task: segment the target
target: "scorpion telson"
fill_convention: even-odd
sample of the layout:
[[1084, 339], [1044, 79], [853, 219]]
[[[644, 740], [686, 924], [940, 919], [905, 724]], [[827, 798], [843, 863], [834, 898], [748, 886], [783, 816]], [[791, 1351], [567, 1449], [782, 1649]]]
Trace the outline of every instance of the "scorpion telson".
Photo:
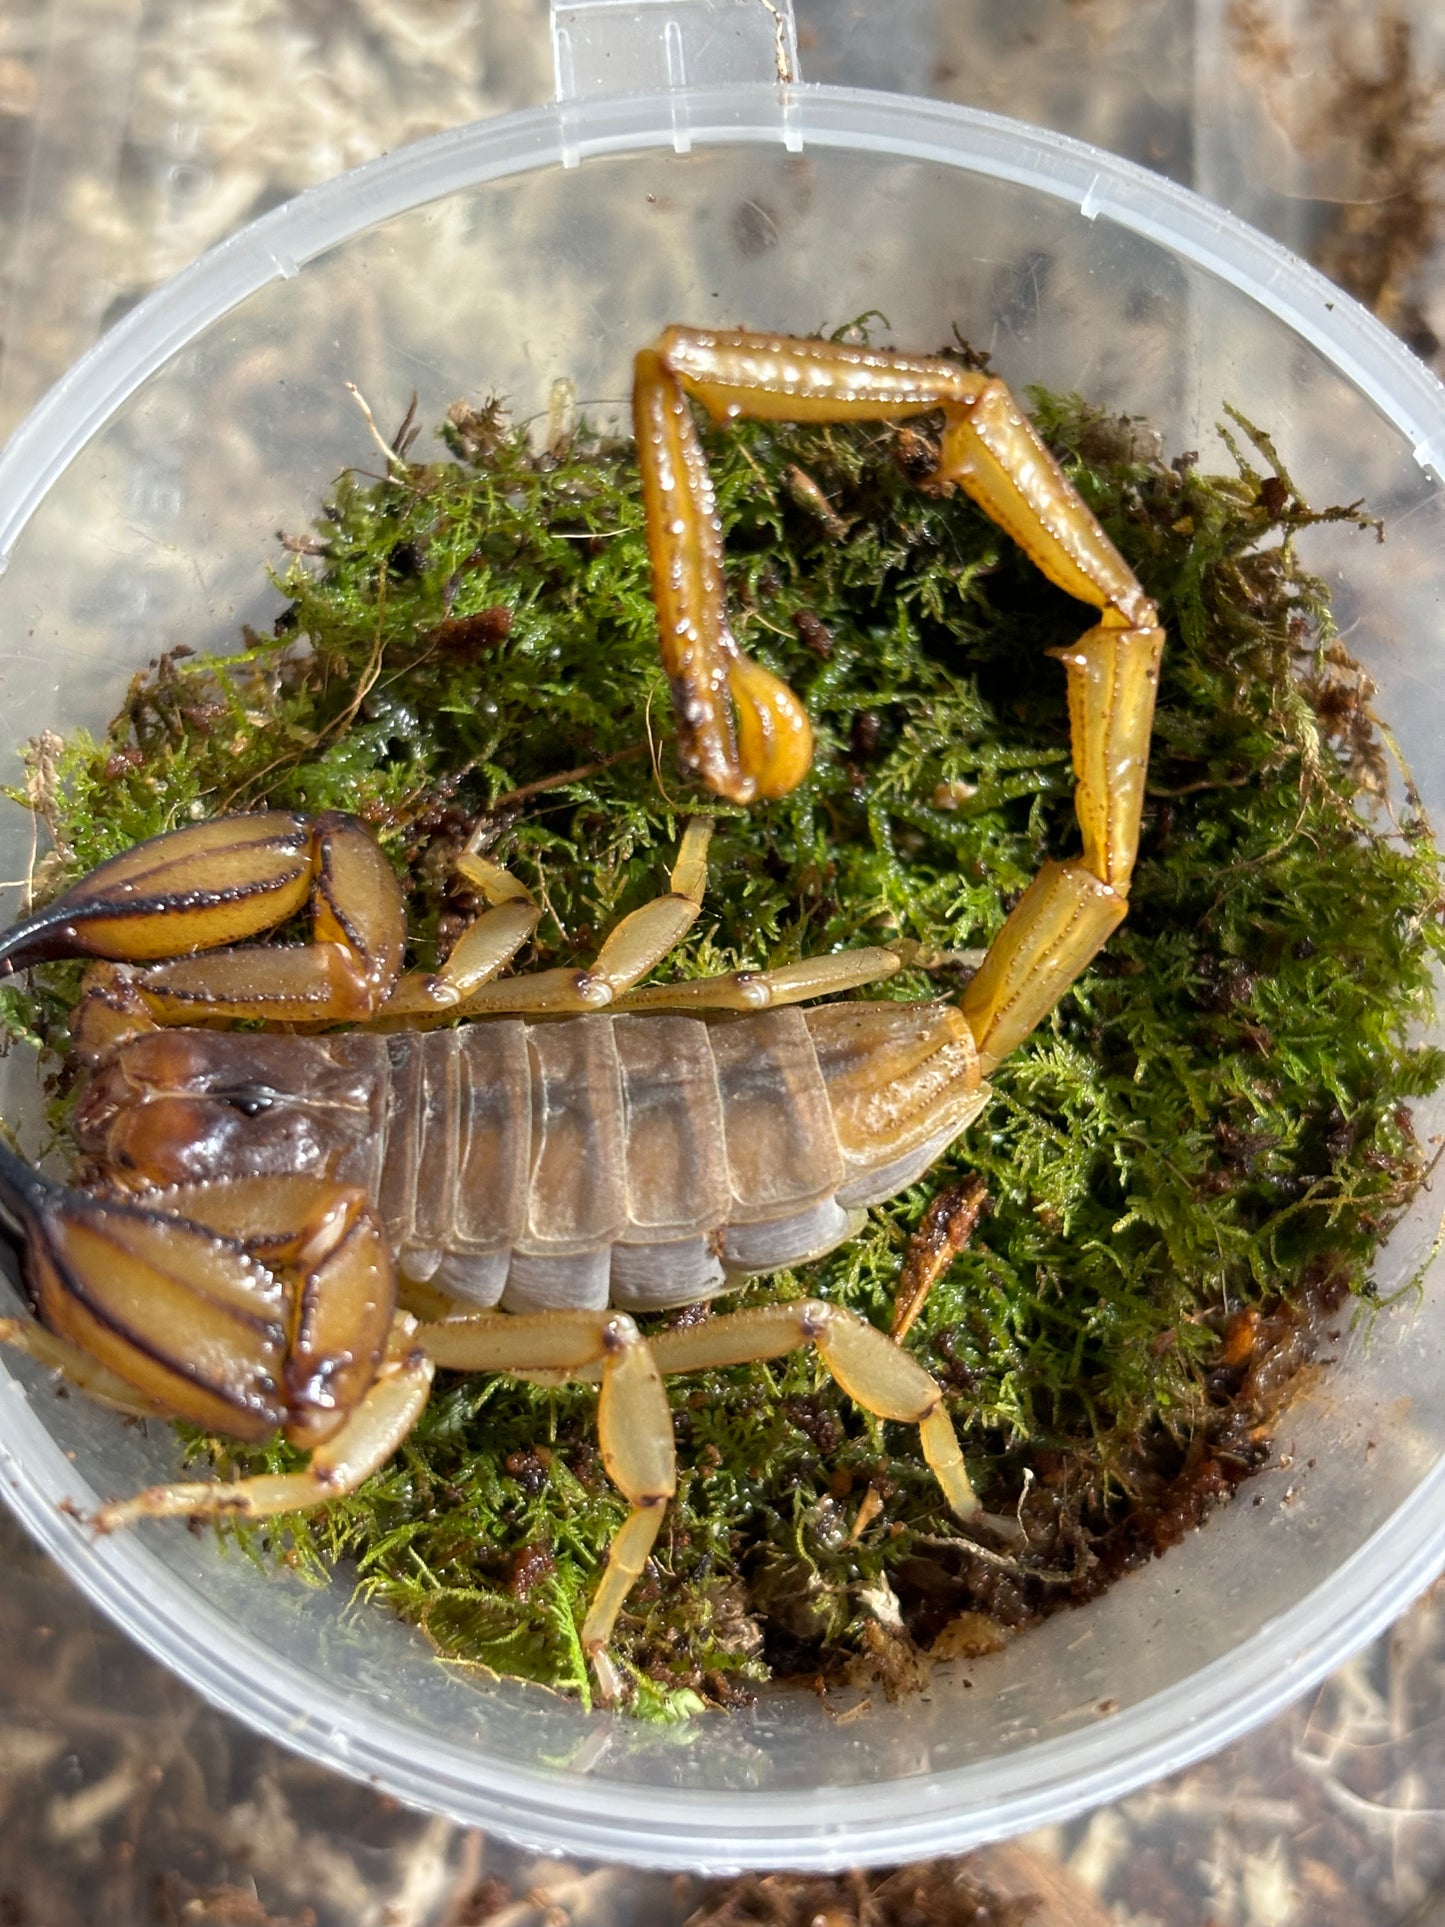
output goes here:
[[[83, 1189], [52, 1183], [0, 1146], [0, 1226], [37, 1317], [4, 1321], [0, 1336], [126, 1412], [180, 1417], [247, 1442], [281, 1434], [311, 1455], [299, 1473], [160, 1485], [99, 1509], [102, 1531], [154, 1516], [283, 1513], [353, 1489], [392, 1453], [424, 1407], [435, 1368], [598, 1382], [602, 1461], [628, 1505], [580, 1634], [604, 1701], [622, 1689], [609, 1640], [676, 1486], [664, 1376], [771, 1358], [810, 1344], [847, 1393], [876, 1416], [912, 1424], [952, 1509], [966, 1520], [978, 1509], [939, 1387], [901, 1347], [855, 1314], [820, 1301], [760, 1306], [643, 1337], [632, 1314], [710, 1300], [746, 1275], [816, 1258], [850, 1235], [863, 1211], [916, 1180], [984, 1107], [988, 1073], [1052, 1008], [1127, 912], [1162, 639], [1152, 604], [1001, 383], [948, 362], [774, 336], [670, 330], [636, 360], [635, 428], [662, 646], [685, 768], [734, 803], [785, 794], [807, 774], [813, 737], [799, 699], [737, 647], [727, 625], [720, 526], [690, 400], [718, 419], [897, 421], [936, 411], [945, 419], [936, 486], [964, 488], [1057, 585], [1100, 610], [1099, 623], [1064, 651], [1081, 859], [1047, 863], [1012, 911], [958, 1004], [831, 1001], [906, 967], [913, 946], [885, 945], [663, 987], [643, 982], [702, 910], [710, 823], [687, 824], [666, 891], [619, 922], [586, 967], [504, 976], [542, 914], [523, 882], [473, 849], [461, 864], [485, 906], [437, 972], [403, 972], [404, 906], [391, 865], [355, 818], [267, 812], [195, 824], [122, 853], [0, 939], [0, 975], [61, 955], [96, 957], [72, 1029], [88, 1078], [75, 1113], [77, 1138], [100, 1182]], [[252, 941], [306, 910], [313, 941], [289, 946]], [[268, 1029], [228, 1035], [223, 1019], [259, 1020]]]

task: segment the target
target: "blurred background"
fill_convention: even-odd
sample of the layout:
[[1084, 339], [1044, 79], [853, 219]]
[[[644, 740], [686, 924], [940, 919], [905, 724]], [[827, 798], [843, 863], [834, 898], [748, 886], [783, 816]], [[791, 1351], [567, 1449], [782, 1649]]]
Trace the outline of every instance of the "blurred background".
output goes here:
[[[834, 1879], [777, 1875], [711, 1882], [536, 1860], [444, 1821], [415, 1815], [281, 1751], [213, 1711], [112, 1632], [0, 1516], [0, 1817], [0, 1927], [482, 1927], [607, 1927], [608, 1922], [721, 1927], [1445, 1927], [1445, 1594], [1437, 1586], [1389, 1634], [1276, 1722], [1200, 1767], [1062, 1827], [953, 1861]], [[0, 436], [132, 304], [229, 232], [301, 189], [389, 149], [472, 119], [544, 102], [553, 92], [546, 0], [8, 0], [0, 14]], [[1378, 314], [1438, 373], [1445, 365], [1445, 10], [1422, 0], [1044, 0], [796, 0], [803, 78], [925, 94], [1011, 115], [1101, 144], [1217, 200], [1305, 255]]]

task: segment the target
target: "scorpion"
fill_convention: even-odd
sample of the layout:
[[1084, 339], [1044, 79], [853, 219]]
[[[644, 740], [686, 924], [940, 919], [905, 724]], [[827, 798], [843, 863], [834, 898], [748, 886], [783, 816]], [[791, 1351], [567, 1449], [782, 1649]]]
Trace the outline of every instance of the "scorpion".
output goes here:
[[[635, 439], [660, 638], [684, 769], [734, 804], [784, 795], [804, 778], [814, 753], [807, 712], [790, 687], [740, 650], [727, 623], [721, 526], [692, 402], [715, 420], [879, 421], [942, 415], [937, 488], [962, 487], [1053, 583], [1099, 613], [1063, 660], [1082, 855], [1042, 865], [955, 1004], [839, 998], [908, 966], [917, 947], [902, 942], [664, 986], [644, 981], [701, 914], [710, 823], [700, 814], [686, 824], [667, 890], [618, 922], [585, 968], [503, 975], [538, 925], [540, 908], [520, 879], [470, 845], [459, 862], [484, 906], [436, 971], [404, 971], [404, 906], [392, 867], [356, 818], [271, 811], [220, 817], [167, 832], [112, 859], [0, 938], [0, 976], [61, 956], [94, 958], [72, 1028], [85, 1082], [75, 1128], [99, 1181], [63, 1185], [0, 1145], [0, 1236], [35, 1317], [0, 1321], [0, 1337], [124, 1413], [180, 1418], [247, 1443], [280, 1435], [309, 1454], [301, 1470], [222, 1481], [177, 1480], [101, 1506], [91, 1523], [103, 1531], [162, 1516], [275, 1515], [350, 1492], [387, 1460], [419, 1418], [436, 1368], [599, 1382], [598, 1432], [605, 1470], [627, 1504], [580, 1631], [601, 1702], [615, 1703], [625, 1684], [609, 1643], [675, 1490], [675, 1447], [662, 1378], [813, 1348], [845, 1392], [876, 1417], [910, 1423], [951, 1509], [966, 1522], [980, 1511], [939, 1385], [897, 1342], [849, 1309], [814, 1298], [699, 1318], [643, 1337], [634, 1314], [705, 1304], [746, 1276], [818, 1257], [852, 1234], [865, 1210], [919, 1179], [988, 1101], [987, 1074], [1042, 1021], [1127, 913], [1163, 638], [1154, 605], [1002, 382], [952, 360], [779, 335], [670, 328], [635, 363]], [[305, 909], [310, 942], [254, 942]]]

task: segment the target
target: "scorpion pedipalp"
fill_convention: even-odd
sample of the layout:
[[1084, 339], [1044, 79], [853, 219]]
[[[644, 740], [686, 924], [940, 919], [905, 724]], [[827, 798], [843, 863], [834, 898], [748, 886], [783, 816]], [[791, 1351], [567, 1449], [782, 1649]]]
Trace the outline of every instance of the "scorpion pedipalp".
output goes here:
[[286, 1416], [279, 1395], [287, 1327], [281, 1282], [239, 1244], [199, 1225], [135, 1203], [53, 1183], [0, 1146], [0, 1195], [10, 1240], [21, 1252], [22, 1284], [43, 1325], [132, 1387], [147, 1404], [243, 1440], [264, 1440]]
[[180, 1187], [146, 1200], [112, 1199], [51, 1182], [0, 1145], [0, 1225], [15, 1274], [41, 1321], [0, 1320], [0, 1340], [63, 1372], [87, 1392], [133, 1415], [182, 1418], [242, 1442], [261, 1443], [278, 1432], [311, 1454], [305, 1470], [291, 1474], [163, 1484], [101, 1507], [90, 1522], [105, 1532], [144, 1517], [272, 1514], [309, 1505], [351, 1490], [390, 1456], [425, 1404], [433, 1366], [413, 1340], [414, 1321], [396, 1313], [396, 1270], [385, 1234], [365, 1197], [354, 1189], [301, 1178]]
[[[142, 967], [129, 980], [156, 1018], [170, 1022], [264, 1014], [277, 1022], [357, 1021], [372, 1016], [397, 980], [404, 939], [404, 906], [396, 877], [372, 838], [356, 819], [334, 813], [313, 817], [276, 811], [214, 819], [164, 833], [102, 864], [44, 909], [0, 938], [0, 976], [58, 957], [90, 956]], [[313, 943], [253, 949], [249, 942], [309, 906], [312, 914]]]

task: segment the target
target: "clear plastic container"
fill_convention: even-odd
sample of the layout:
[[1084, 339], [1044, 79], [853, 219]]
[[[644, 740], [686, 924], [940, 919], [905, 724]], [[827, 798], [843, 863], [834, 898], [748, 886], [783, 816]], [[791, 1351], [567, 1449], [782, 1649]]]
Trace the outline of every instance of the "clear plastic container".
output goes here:
[[[926, 101], [760, 84], [587, 99], [474, 127], [391, 156], [269, 215], [128, 316], [29, 419], [0, 461], [0, 759], [11, 782], [22, 743], [42, 730], [104, 725], [137, 665], [174, 643], [218, 650], [278, 607], [266, 573], [278, 529], [303, 529], [339, 468], [376, 459], [347, 382], [390, 424], [417, 391], [419, 419], [437, 422], [455, 397], [499, 390], [525, 415], [566, 375], [591, 415], [623, 419], [632, 351], [672, 319], [806, 330], [881, 308], [897, 343], [927, 349], [958, 329], [1017, 384], [1038, 380], [1154, 421], [1168, 449], [1224, 459], [1213, 428], [1227, 401], [1270, 429], [1305, 494], [1318, 503], [1367, 497], [1389, 539], [1325, 530], [1312, 551], [1437, 820], [1445, 821], [1445, 647], [1440, 610], [1445, 393], [1379, 326], [1283, 251], [1170, 184], [1061, 138]], [[1186, 1543], [1082, 1611], [1061, 1614], [996, 1656], [942, 1670], [927, 1693], [839, 1725], [811, 1694], [778, 1689], [756, 1709], [659, 1732], [511, 1684], [481, 1687], [435, 1663], [420, 1638], [377, 1611], [351, 1610], [344, 1580], [320, 1592], [257, 1570], [204, 1535], [161, 1525], [95, 1542], [56, 1502], [120, 1493], [170, 1472], [177, 1454], [165, 1427], [130, 1427], [12, 1361], [0, 1389], [0, 1479], [29, 1526], [93, 1600], [205, 1694], [287, 1744], [401, 1796], [526, 1843], [614, 1860], [709, 1869], [901, 1862], [1051, 1821], [1185, 1763], [1271, 1713], [1381, 1627], [1434, 1572], [1445, 1549], [1445, 1301], [1433, 1284], [1365, 1329], [1341, 1332], [1341, 1360], [1280, 1423], [1282, 1457]], [[1380, 1262], [1387, 1293], [1429, 1254], [1435, 1226], [1425, 1197]], [[0, 1067], [0, 1111], [38, 1143], [35, 1070], [15, 1052]], [[25, 874], [33, 830], [13, 808], [0, 821], [0, 876]]]

